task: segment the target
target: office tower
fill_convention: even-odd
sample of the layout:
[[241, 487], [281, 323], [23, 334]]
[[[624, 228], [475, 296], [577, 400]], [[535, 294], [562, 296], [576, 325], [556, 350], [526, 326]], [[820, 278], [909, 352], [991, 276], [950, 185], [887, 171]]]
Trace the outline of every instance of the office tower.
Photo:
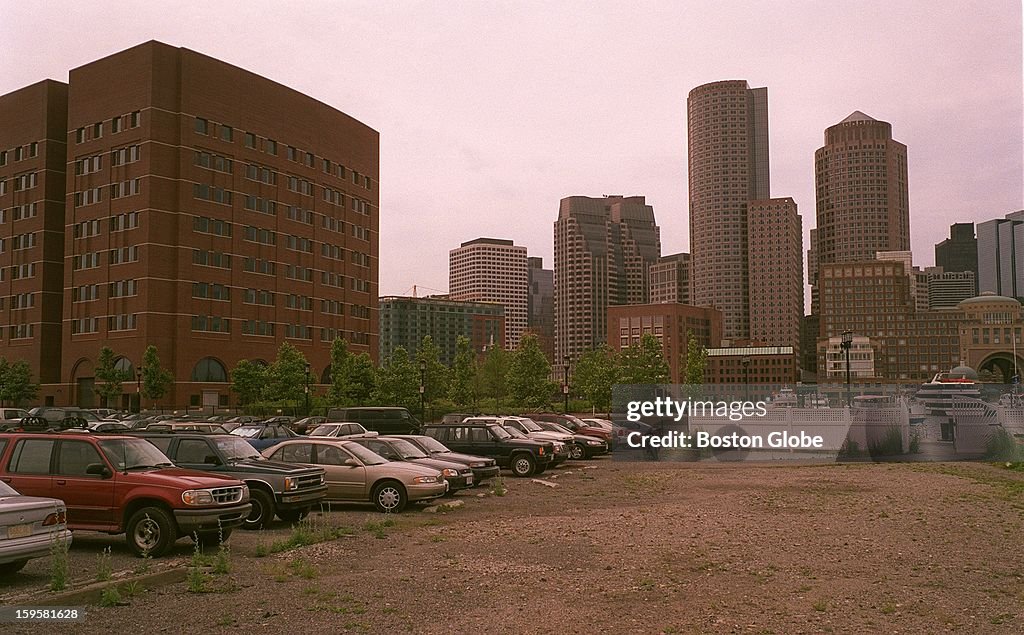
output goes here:
[[935, 264], [946, 272], [973, 272], [975, 283], [974, 293], [977, 294], [978, 263], [978, 244], [975, 235], [974, 223], [957, 223], [950, 226], [950, 238], [946, 239], [935, 245]]
[[650, 266], [649, 272], [650, 286], [649, 300], [650, 304], [668, 303], [691, 304], [691, 296], [690, 289], [691, 285], [690, 254], [685, 252], [663, 256]]
[[543, 268], [543, 259], [539, 257], [528, 257], [528, 312], [527, 331], [537, 336], [539, 346], [549, 360], [554, 362], [554, 270]]
[[724, 339], [742, 339], [750, 337], [749, 257], [747, 213], [749, 201], [770, 198], [769, 173], [767, 88], [751, 89], [743, 79], [704, 84], [690, 91], [687, 102], [692, 305], [713, 306], [724, 313]]
[[892, 139], [891, 125], [856, 111], [845, 119], [825, 130], [825, 144], [815, 152], [817, 235], [816, 253], [818, 268], [825, 264], [873, 260], [878, 251], [910, 251], [910, 241], [906, 145]]
[[642, 196], [608, 196], [601, 198], [574, 196], [560, 200], [559, 218], [554, 224], [556, 361], [568, 356], [572, 360], [606, 341], [608, 307], [614, 305], [647, 304], [649, 291], [649, 266], [660, 257], [660, 237], [653, 210]]
[[927, 277], [928, 310], [956, 309], [961, 301], [975, 297], [976, 279], [973, 271], [958, 271], [946, 272], [940, 267], [929, 267], [924, 270]]
[[428, 335], [439, 349], [440, 362], [450, 366], [456, 358], [458, 337], [463, 336], [469, 339], [472, 350], [479, 356], [492, 347], [501, 345], [505, 337], [504, 306], [498, 303], [463, 301], [453, 300], [446, 296], [411, 297], [390, 296], [380, 298], [380, 360], [384, 365], [398, 347], [404, 347], [411, 357], [415, 357], [424, 338]]
[[449, 297], [453, 300], [501, 303], [505, 308], [505, 339], [502, 343], [507, 350], [517, 349], [521, 337], [528, 324], [528, 272], [526, 247], [515, 246], [512, 240], [504, 240], [489, 238], [479, 238], [462, 244], [459, 248], [451, 250], [449, 256]]
[[749, 270], [750, 340], [769, 346], [790, 346], [800, 355], [800, 324], [804, 314], [804, 301], [802, 223], [795, 201], [789, 197], [753, 200], [748, 203], [748, 256]]
[[817, 240], [818, 233], [816, 228], [812, 228], [810, 231], [809, 243], [810, 242], [807, 252], [807, 280], [811, 287], [811, 303], [810, 314], [814, 315], [818, 315], [820, 311], [818, 289], [816, 282], [818, 275]]
[[1004, 218], [984, 222], [977, 224], [978, 282], [980, 292], [990, 291], [1002, 296], [1024, 298], [1024, 210], [1007, 214]]
[[215, 407], [232, 401], [228, 373], [240, 359], [272, 362], [281, 343], [289, 342], [308, 358], [315, 381], [325, 379], [332, 339], [346, 337], [352, 351], [377, 354], [379, 136], [376, 131], [321, 102], [252, 73], [189, 50], [151, 41], [71, 70], [67, 121], [66, 237], [64, 271], [62, 401], [93, 406], [94, 371], [100, 347], [109, 345], [119, 357], [118, 366], [134, 377], [124, 391], [134, 393], [134, 379], [146, 346], [153, 345], [176, 381], [162, 405]]
[[53, 384], [60, 380], [63, 278], [65, 185], [66, 179], [67, 105], [68, 85], [46, 80], [0, 97], [0, 284], [4, 285], [0, 298], [0, 355], [10, 361], [25, 360], [31, 368], [33, 382]]

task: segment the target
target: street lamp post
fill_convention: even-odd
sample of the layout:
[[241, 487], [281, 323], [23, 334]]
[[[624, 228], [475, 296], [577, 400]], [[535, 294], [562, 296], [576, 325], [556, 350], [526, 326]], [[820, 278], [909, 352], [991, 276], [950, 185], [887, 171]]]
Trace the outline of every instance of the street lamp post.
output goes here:
[[426, 423], [427, 419], [427, 362], [424, 360], [420, 360], [420, 423]]
[[845, 354], [847, 398], [847, 408], [852, 407], [851, 388], [851, 374], [850, 351], [852, 346], [853, 336], [852, 331], [847, 330], [842, 333], [841, 338], [841, 347]]
[[141, 369], [136, 369], [137, 387], [137, 393], [135, 413], [141, 413], [141, 380], [142, 374]]
[[749, 367], [751, 363], [751, 358], [746, 356], [741, 359], [741, 363], [743, 368], [744, 378], [744, 385], [745, 401], [749, 401]]
[[305, 415], [309, 417], [310, 411], [310, 375], [311, 365], [307, 362], [305, 365]]
[[568, 414], [569, 404], [569, 380], [570, 358], [568, 354], [563, 357], [563, 367], [564, 375], [563, 373], [564, 380], [562, 389], [564, 402], [563, 411], [564, 414]]

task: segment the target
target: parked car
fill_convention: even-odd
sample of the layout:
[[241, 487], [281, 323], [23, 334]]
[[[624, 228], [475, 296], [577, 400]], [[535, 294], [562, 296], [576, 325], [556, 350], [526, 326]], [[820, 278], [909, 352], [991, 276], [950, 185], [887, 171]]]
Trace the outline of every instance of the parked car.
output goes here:
[[244, 438], [247, 441], [255, 448], [261, 451], [278, 443], [284, 440], [294, 438], [299, 436], [287, 427], [276, 424], [244, 424], [230, 431], [231, 434]]
[[453, 452], [443, 444], [432, 437], [424, 435], [395, 435], [395, 437], [407, 440], [415, 445], [429, 455], [447, 461], [467, 465], [473, 471], [474, 479], [477, 484], [494, 477], [500, 473], [500, 469], [493, 458], [469, 455]]
[[470, 413], [449, 413], [442, 416], [442, 423], [447, 424], [455, 424], [460, 423], [468, 417], [477, 416], [477, 415]]
[[400, 512], [411, 502], [436, 498], [445, 495], [448, 485], [440, 471], [412, 463], [389, 461], [353, 441], [324, 438], [302, 438], [284, 441], [276, 446], [264, 451], [264, 455], [272, 459], [292, 463], [310, 464], [325, 469], [328, 489], [326, 499], [334, 501], [372, 502], [380, 512]]
[[310, 416], [293, 422], [289, 427], [295, 432], [302, 435], [307, 434], [319, 425], [327, 421], [326, 416]]
[[452, 450], [457, 452], [494, 458], [500, 467], [511, 469], [514, 475], [523, 477], [542, 472], [549, 466], [553, 457], [553, 446], [551, 442], [529, 439], [515, 439], [499, 425], [483, 421], [478, 422], [468, 417], [462, 424], [446, 424], [424, 426], [423, 434], [434, 438]]
[[361, 424], [346, 422], [339, 422], [337, 423], [324, 423], [316, 427], [310, 431], [308, 436], [315, 437], [332, 437], [336, 438], [362, 436], [378, 436], [378, 432], [372, 432], [368, 431]]
[[3, 431], [20, 427], [21, 420], [25, 417], [29, 415], [28, 411], [18, 408], [0, 408], [0, 431]]
[[49, 555], [55, 544], [62, 543], [66, 546], [72, 543], [72, 535], [67, 526], [66, 506], [62, 500], [46, 497], [24, 496], [4, 482], [0, 482], [0, 577], [18, 572], [32, 559]]
[[418, 433], [421, 424], [406, 408], [398, 407], [349, 407], [347, 408], [331, 408], [327, 415], [328, 422], [353, 422], [362, 424], [367, 430], [375, 431], [382, 435], [393, 434], [411, 434]]
[[71, 418], [76, 418], [84, 420], [86, 424], [98, 422], [104, 420], [92, 412], [78, 408], [43, 407], [35, 407], [29, 411], [29, 416], [41, 417], [54, 424], [64, 421]]
[[613, 422], [605, 419], [591, 418], [580, 418], [581, 421], [588, 424], [597, 426], [601, 427], [610, 432], [613, 428]]
[[242, 524], [251, 511], [247, 485], [233, 478], [178, 468], [150, 442], [134, 436], [21, 432], [0, 434], [0, 478], [24, 495], [57, 498], [66, 501], [68, 528], [104, 532], [112, 534], [125, 533], [129, 548], [136, 554], [158, 556], [166, 553], [180, 536], [194, 536], [200, 542], [215, 542], [221, 535], [225, 540], [234, 528]]
[[207, 434], [182, 432], [162, 433], [147, 430], [136, 435], [151, 442], [179, 467], [226, 475], [244, 482], [248, 487], [252, 508], [242, 527], [246, 529], [263, 529], [276, 515], [286, 522], [296, 522], [306, 516], [325, 496], [327, 490], [323, 469], [268, 460], [245, 440], [229, 434]]
[[[560, 441], [549, 439], [542, 439], [549, 441], [553, 447], [553, 454], [552, 459], [548, 467], [551, 468], [556, 467], [569, 459], [569, 451], [567, 445]], [[502, 428], [514, 438], [523, 439], [540, 439], [527, 434], [515, 427], [510, 425], [502, 425]]]
[[602, 440], [595, 437], [574, 434], [566, 430], [553, 430], [545, 429], [541, 424], [526, 417], [502, 417], [502, 424], [506, 426], [512, 425], [528, 436], [544, 439], [560, 441], [568, 446], [568, 457], [574, 460], [589, 459], [594, 456], [607, 453], [608, 449], [607, 444]]
[[406, 440], [394, 437], [380, 436], [382, 437], [359, 437], [352, 440], [389, 461], [402, 461], [414, 463], [439, 470], [448, 483], [448, 493], [451, 494], [458, 490], [472, 487], [475, 482], [472, 470], [464, 464], [452, 462], [431, 456]]
[[608, 445], [608, 451], [614, 450], [614, 440], [610, 431], [599, 425], [588, 424], [573, 415], [549, 413], [532, 413], [526, 416], [539, 423], [543, 422], [556, 423], [567, 429], [572, 433], [595, 437], [605, 441]]
[[297, 418], [290, 416], [273, 416], [263, 420], [261, 423], [269, 425], [282, 425], [291, 428], [293, 423]]
[[132, 428], [121, 422], [104, 421], [89, 424], [87, 429], [91, 432], [98, 433], [115, 433], [120, 434], [128, 432], [131, 432]]
[[171, 432], [184, 431], [199, 432], [211, 434], [227, 434], [228, 430], [218, 423], [181, 421], [167, 420], [168, 421], [155, 422], [148, 425], [143, 429], [147, 432]]

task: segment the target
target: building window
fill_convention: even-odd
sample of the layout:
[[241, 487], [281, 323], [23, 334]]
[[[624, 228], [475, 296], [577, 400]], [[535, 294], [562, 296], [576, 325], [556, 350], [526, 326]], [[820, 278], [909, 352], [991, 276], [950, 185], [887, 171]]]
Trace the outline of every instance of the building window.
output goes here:
[[209, 356], [198, 361], [191, 374], [191, 381], [198, 382], [226, 382], [228, 377], [227, 372], [223, 364], [219, 361]]
[[274, 262], [256, 258], [245, 258], [243, 261], [243, 271], [269, 275], [275, 275], [276, 271], [276, 267]]
[[193, 250], [193, 255], [192, 262], [194, 264], [219, 268], [230, 269], [231, 265], [231, 256], [225, 253], [215, 251]]
[[136, 178], [118, 183], [111, 184], [111, 199], [115, 199], [138, 194], [140, 191], [140, 179]]
[[197, 216], [198, 217], [194, 217], [193, 230], [197, 232], [229, 237], [231, 236], [231, 223], [223, 220]]
[[119, 315], [113, 315], [108, 317], [108, 331], [135, 330], [137, 323], [137, 314], [121, 314]]
[[230, 333], [230, 320], [226, 317], [203, 315], [196, 315], [192, 317], [192, 330], [202, 332], [211, 332]]
[[233, 142], [233, 131], [232, 127], [225, 125], [220, 125], [220, 136], [221, 140], [229, 142]]
[[244, 240], [267, 245], [276, 245], [276, 233], [270, 230], [250, 226], [246, 226], [244, 230]]
[[205, 135], [209, 135], [209, 123], [206, 119], [195, 117], [195, 127], [194, 129], [196, 133]]
[[137, 281], [132, 279], [111, 282], [109, 286], [109, 298], [129, 297], [137, 295]]
[[254, 149], [256, 146], [256, 138], [255, 134], [247, 132], [244, 136], [244, 145], [245, 147]]
[[229, 174], [233, 173], [233, 164], [232, 160], [219, 155], [201, 151], [195, 151], [194, 156], [194, 164], [203, 167]]
[[259, 197], [247, 195], [245, 198], [244, 208], [248, 210], [270, 215], [276, 215], [276, 202], [271, 200], [265, 199]]
[[72, 320], [72, 334], [77, 334], [94, 333], [98, 331], [98, 318], [94, 317], [83, 318]]
[[271, 336], [275, 336], [275, 331], [274, 324], [269, 322], [258, 320], [247, 320], [242, 322], [242, 333], [248, 335]]
[[244, 296], [244, 302], [250, 304], [257, 304], [267, 306], [275, 306], [275, 294], [272, 292], [264, 290], [252, 289], [246, 289]]
[[109, 264], [113, 265], [138, 261], [139, 257], [139, 246], [133, 246], [114, 249], [109, 251]]

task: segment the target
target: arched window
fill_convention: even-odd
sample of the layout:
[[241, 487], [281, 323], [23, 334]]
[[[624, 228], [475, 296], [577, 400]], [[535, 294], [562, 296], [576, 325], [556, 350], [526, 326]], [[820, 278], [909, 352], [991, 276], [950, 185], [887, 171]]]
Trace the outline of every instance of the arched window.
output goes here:
[[223, 364], [210, 356], [199, 360], [193, 369], [191, 376], [191, 381], [200, 382], [227, 382], [227, 372]]
[[135, 375], [135, 371], [133, 365], [127, 357], [121, 357], [117, 359], [114, 365], [115, 370], [124, 371], [133, 378]]
[[329, 364], [324, 370], [321, 376], [321, 384], [332, 384], [331, 367]]

